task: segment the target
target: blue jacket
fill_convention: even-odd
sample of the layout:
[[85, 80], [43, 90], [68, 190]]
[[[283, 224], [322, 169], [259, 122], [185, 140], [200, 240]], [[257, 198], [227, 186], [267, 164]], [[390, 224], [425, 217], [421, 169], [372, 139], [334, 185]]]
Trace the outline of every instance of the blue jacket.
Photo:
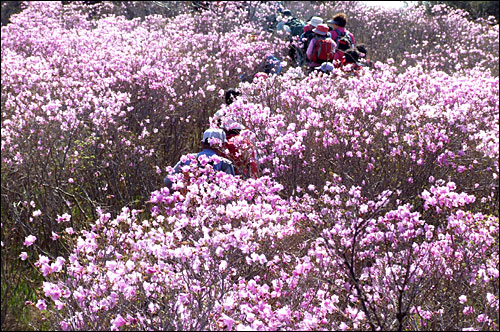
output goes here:
[[[234, 167], [231, 161], [225, 158], [218, 156], [222, 160], [213, 166], [215, 171], [222, 171], [226, 173], [234, 176], [235, 172]], [[204, 149], [195, 156], [198, 160], [200, 156], [204, 155], [209, 158], [218, 154], [214, 150], [210, 149]], [[185, 162], [179, 161], [174, 167], [175, 173], [181, 173], [182, 171], [181, 167], [190, 164], [190, 161]], [[171, 188], [173, 182], [166, 176], [163, 181], [167, 187]]]

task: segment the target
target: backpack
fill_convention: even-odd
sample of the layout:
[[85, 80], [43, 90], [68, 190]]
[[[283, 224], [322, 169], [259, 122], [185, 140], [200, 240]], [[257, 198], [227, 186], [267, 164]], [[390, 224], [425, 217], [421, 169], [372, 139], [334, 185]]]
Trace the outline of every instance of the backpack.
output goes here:
[[292, 19], [288, 21], [285, 25], [289, 26], [291, 31], [291, 35], [294, 36], [300, 36], [303, 32], [303, 31], [305, 24], [303, 21], [297, 18], [292, 18]]
[[337, 49], [344, 52], [345, 51], [353, 47], [353, 42], [351, 37], [349, 31], [345, 30], [345, 31], [346, 32], [342, 33], [337, 29], [336, 28], [337, 36], [335, 41], [337, 44]]
[[321, 63], [333, 60], [335, 51], [335, 43], [331, 38], [327, 37], [317, 37], [312, 54], [312, 61], [317, 63]]
[[303, 42], [303, 50], [305, 55], [305, 51], [306, 52], [310, 42], [315, 36], [314, 31], [313, 33], [312, 29], [307, 31], [302, 35], [302, 39], [306, 39], [307, 40]]

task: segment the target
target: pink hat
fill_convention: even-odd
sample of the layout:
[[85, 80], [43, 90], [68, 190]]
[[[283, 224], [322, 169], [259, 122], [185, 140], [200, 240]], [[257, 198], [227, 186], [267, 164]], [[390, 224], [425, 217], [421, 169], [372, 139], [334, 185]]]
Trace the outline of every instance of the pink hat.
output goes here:
[[319, 24], [314, 30], [313, 28], [313, 32], [319, 35], [327, 35], [327, 34], [329, 30], [328, 26], [324, 24]]

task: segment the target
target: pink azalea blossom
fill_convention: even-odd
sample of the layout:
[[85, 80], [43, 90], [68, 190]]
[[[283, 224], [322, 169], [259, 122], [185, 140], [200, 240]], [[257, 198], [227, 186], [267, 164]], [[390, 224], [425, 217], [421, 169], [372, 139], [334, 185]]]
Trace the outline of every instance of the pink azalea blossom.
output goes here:
[[111, 326], [111, 330], [115, 331], [119, 330], [119, 328], [127, 323], [125, 319], [119, 314], [118, 314], [115, 319], [112, 320]]
[[32, 235], [30, 235], [25, 238], [24, 245], [29, 247], [30, 246], [37, 240], [36, 236]]
[[47, 306], [44, 300], [41, 299], [37, 301], [36, 307], [41, 311], [46, 310]]

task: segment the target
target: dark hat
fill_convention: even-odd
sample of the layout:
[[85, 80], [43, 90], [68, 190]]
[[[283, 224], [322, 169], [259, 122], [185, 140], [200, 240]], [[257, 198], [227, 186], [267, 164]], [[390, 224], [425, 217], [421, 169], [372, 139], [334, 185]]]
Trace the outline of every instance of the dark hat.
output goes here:
[[332, 19], [326, 22], [328, 24], [331, 24], [334, 25], [332, 24], [339, 25], [340, 22], [336, 21]]

